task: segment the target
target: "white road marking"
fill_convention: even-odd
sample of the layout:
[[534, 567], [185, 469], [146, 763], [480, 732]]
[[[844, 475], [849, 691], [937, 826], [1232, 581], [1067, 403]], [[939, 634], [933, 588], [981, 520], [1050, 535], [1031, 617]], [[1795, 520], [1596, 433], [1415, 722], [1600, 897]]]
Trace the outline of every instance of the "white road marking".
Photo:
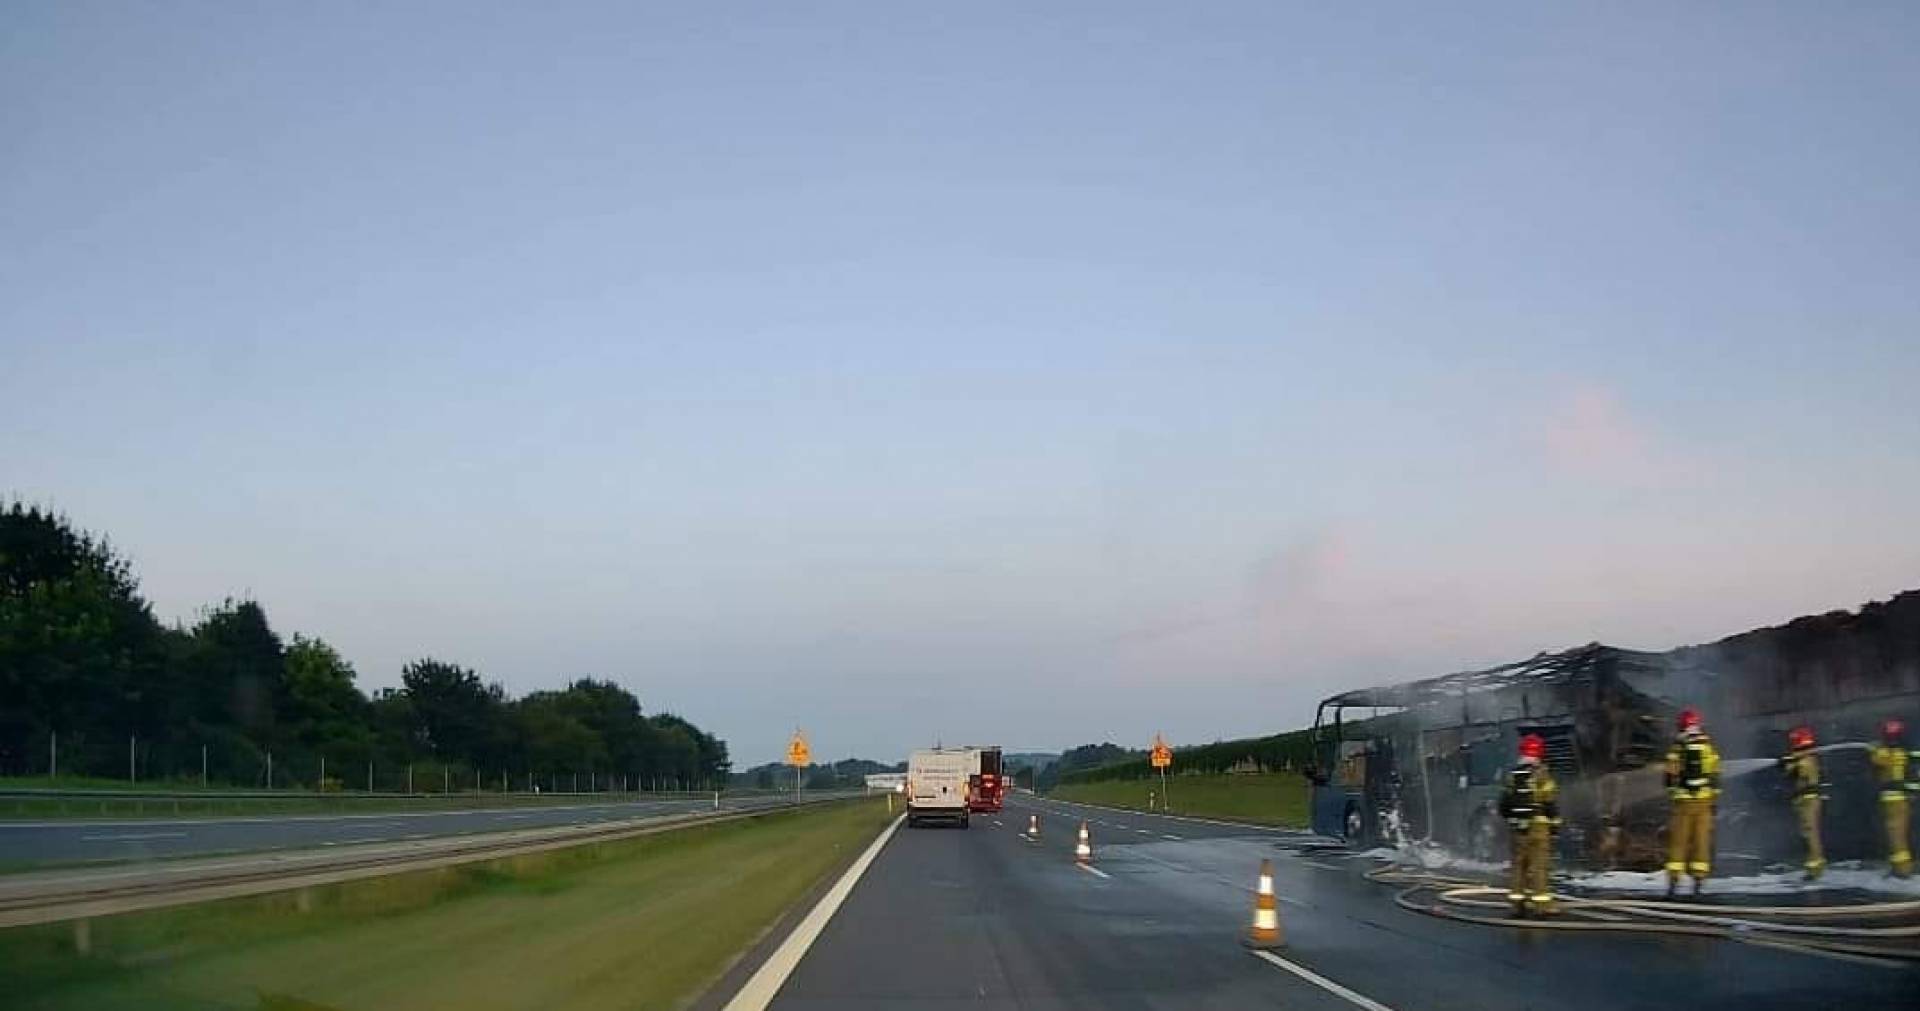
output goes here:
[[1022, 833], [1019, 837], [1025, 841], [1032, 844], [1038, 844], [1039, 840], [1035, 838]]
[[992, 821], [992, 825], [999, 827], [1004, 827], [1004, 823], [1000, 820], [996, 819]]
[[139, 833], [126, 833], [82, 836], [82, 841], [96, 842], [103, 841], [132, 841], [171, 838], [183, 838], [187, 836], [187, 832], [151, 832]]
[[1252, 954], [1332, 993], [1367, 1011], [1394, 1011], [1390, 1007], [1362, 995], [1306, 968], [1265, 950], [1254, 950]]
[[768, 1006], [862, 876], [905, 820], [904, 814], [892, 822], [821, 899], [739, 991], [725, 1006], [724, 1011], [762, 1011]]
[[1339, 872], [1343, 869], [1337, 866], [1315, 861], [1302, 859], [1299, 862], [1307, 866], [1327, 871]]
[[1139, 834], [1146, 835], [1150, 835], [1154, 834], [1150, 830], [1144, 829], [1134, 829]]
[[1097, 876], [1103, 879], [1111, 880], [1110, 875], [1089, 864], [1082, 864], [1076, 863], [1075, 866], [1079, 869]]
[[1180, 836], [1169, 834], [1162, 834], [1162, 838], [1171, 841], [1184, 841], [1184, 838]]

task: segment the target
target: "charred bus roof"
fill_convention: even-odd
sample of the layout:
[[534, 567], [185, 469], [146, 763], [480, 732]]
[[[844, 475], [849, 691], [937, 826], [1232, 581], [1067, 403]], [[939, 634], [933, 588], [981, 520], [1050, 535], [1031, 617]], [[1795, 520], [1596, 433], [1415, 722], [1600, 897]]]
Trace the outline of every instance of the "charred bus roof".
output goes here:
[[1316, 717], [1316, 727], [1330, 708], [1338, 721], [1342, 709], [1362, 708], [1418, 712], [1421, 723], [1431, 726], [1463, 725], [1521, 719], [1571, 718], [1584, 709], [1626, 707], [1658, 711], [1673, 707], [1667, 700], [1686, 693], [1693, 679], [1713, 677], [1709, 672], [1675, 662], [1670, 654], [1643, 652], [1592, 643], [1585, 646], [1484, 669], [1464, 671], [1404, 683], [1347, 691], [1321, 701]]

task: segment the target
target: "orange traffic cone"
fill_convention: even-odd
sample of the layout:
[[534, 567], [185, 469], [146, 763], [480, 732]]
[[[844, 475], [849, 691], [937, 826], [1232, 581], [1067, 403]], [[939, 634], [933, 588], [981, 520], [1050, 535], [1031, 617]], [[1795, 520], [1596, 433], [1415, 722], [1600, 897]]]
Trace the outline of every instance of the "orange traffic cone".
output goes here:
[[1092, 863], [1092, 854], [1087, 823], [1083, 820], [1079, 827], [1078, 838], [1075, 850], [1075, 860], [1077, 864], [1087, 865]]
[[1274, 893], [1272, 865], [1270, 859], [1262, 859], [1255, 896], [1252, 923], [1243, 942], [1250, 948], [1264, 949], [1284, 946], [1284, 934]]
[[1038, 840], [1040, 833], [1039, 824], [1037, 814], [1030, 814], [1030, 821], [1027, 833], [1029, 837]]

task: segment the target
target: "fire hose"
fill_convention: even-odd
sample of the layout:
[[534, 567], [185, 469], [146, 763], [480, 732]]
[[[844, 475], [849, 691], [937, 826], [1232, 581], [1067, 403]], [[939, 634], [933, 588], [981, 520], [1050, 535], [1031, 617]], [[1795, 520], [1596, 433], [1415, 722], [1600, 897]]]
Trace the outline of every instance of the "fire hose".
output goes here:
[[1397, 905], [1411, 911], [1453, 921], [1509, 928], [1588, 932], [1636, 933], [1708, 937], [1761, 945], [1920, 963], [1920, 946], [1898, 946], [1899, 940], [1920, 938], [1920, 922], [1883, 926], [1798, 922], [1810, 920], [1871, 920], [1920, 917], [1920, 899], [1845, 905], [1704, 907], [1700, 904], [1636, 899], [1611, 899], [1556, 895], [1555, 900], [1566, 917], [1550, 919], [1496, 916], [1476, 911], [1505, 909], [1505, 891], [1480, 882], [1391, 866], [1368, 873], [1367, 878], [1380, 884], [1407, 886], [1394, 897]]

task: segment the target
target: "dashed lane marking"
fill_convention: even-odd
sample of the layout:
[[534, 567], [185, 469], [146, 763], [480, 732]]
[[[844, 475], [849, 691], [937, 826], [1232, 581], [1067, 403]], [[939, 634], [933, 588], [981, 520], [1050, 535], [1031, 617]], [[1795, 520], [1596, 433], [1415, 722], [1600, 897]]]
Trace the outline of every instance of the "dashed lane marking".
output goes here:
[[1334, 865], [1316, 861], [1303, 859], [1298, 861], [1306, 866], [1322, 870], [1338, 872], [1344, 869]]
[[1183, 837], [1176, 835], [1162, 833], [1162, 838], [1171, 841], [1184, 841]]
[[1371, 999], [1289, 960], [1264, 950], [1254, 950], [1252, 954], [1307, 981], [1368, 1011], [1394, 1011], [1390, 1007]]
[[1079, 869], [1103, 879], [1111, 880], [1111, 876], [1095, 867], [1087, 864], [1082, 864], [1076, 863], [1075, 866]]

